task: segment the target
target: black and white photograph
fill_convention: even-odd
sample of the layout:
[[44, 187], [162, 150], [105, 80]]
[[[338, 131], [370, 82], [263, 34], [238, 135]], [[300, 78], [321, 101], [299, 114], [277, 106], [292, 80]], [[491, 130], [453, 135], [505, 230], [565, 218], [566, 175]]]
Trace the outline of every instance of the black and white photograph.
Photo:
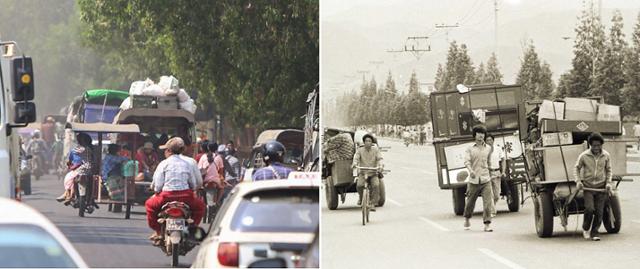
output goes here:
[[573, 1], [477, 0], [445, 1], [321, 1], [321, 50], [322, 188], [322, 268], [631, 268], [640, 262], [637, 246], [640, 241], [640, 185], [640, 103], [640, 4], [632, 1], [577, 0]]

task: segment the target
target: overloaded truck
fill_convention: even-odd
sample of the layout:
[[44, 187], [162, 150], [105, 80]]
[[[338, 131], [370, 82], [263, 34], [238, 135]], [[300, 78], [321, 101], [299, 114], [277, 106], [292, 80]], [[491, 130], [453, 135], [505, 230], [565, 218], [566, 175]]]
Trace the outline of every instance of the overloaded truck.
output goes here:
[[[21, 191], [20, 190], [19, 174], [20, 160], [28, 157], [20, 149], [19, 135], [15, 128], [26, 127], [28, 123], [35, 122], [36, 118], [36, 108], [35, 103], [31, 102], [34, 98], [34, 75], [32, 61], [30, 57], [24, 56], [24, 52], [19, 52], [18, 49], [17, 43], [13, 41], [0, 41], [0, 84], [2, 91], [2, 99], [0, 102], [0, 197], [19, 199]], [[19, 53], [23, 56], [15, 56]]]

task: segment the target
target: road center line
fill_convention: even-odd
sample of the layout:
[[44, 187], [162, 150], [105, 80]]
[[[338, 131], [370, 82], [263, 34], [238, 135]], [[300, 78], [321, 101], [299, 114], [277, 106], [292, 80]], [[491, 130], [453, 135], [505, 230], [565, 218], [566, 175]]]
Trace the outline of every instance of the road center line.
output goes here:
[[478, 248], [479, 251], [488, 256], [512, 269], [523, 269], [525, 268], [507, 259], [488, 249], [484, 248]]
[[388, 198], [385, 199], [392, 203], [396, 205], [397, 206], [401, 207], [404, 205], [392, 199]]
[[430, 224], [436, 228], [442, 231], [448, 232], [450, 230], [445, 227], [435, 222], [423, 217], [419, 217], [419, 219], [425, 222]]

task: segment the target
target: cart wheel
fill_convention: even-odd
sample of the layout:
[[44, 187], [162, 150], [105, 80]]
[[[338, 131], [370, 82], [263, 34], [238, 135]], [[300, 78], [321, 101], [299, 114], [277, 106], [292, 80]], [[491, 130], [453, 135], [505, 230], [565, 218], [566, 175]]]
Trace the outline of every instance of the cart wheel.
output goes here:
[[465, 203], [465, 198], [466, 186], [462, 187], [452, 189], [453, 204], [454, 212], [457, 216], [463, 215], [464, 211]]
[[78, 196], [78, 214], [80, 217], [84, 217], [86, 208], [86, 201], [85, 203], [86, 196]]
[[534, 201], [535, 219], [535, 223], [537, 235], [542, 238], [551, 236], [553, 232], [553, 225], [554, 209], [551, 194], [544, 192], [540, 192], [537, 197]]
[[131, 207], [132, 207], [131, 203], [128, 203], [126, 204], [125, 219], [130, 219]]
[[326, 179], [325, 194], [326, 202], [329, 209], [329, 210], [333, 210], [337, 209], [338, 205], [338, 196], [336, 188], [334, 185], [331, 175]]
[[509, 192], [508, 203], [508, 207], [511, 213], [512, 212], [518, 212], [520, 207], [519, 199], [519, 193], [518, 184], [513, 183], [515, 184], [508, 184]]
[[605, 207], [603, 218], [603, 224], [605, 228], [608, 233], [617, 233], [620, 231], [622, 222], [621, 221], [621, 211], [620, 204], [619, 200], [617, 196], [609, 197], [609, 203]]
[[377, 206], [382, 207], [385, 203], [386, 198], [386, 194], [385, 187], [383, 179], [380, 179], [379, 192], [379, 198]]

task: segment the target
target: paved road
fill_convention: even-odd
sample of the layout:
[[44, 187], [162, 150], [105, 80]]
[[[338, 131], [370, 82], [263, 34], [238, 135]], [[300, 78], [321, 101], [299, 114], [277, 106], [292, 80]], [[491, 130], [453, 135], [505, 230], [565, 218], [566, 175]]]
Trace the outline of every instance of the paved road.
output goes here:
[[[384, 207], [371, 214], [371, 222], [366, 226], [361, 225], [361, 213], [356, 205], [357, 194], [348, 194], [345, 204], [340, 204], [337, 210], [330, 211], [322, 200], [322, 268], [330, 268], [560, 268], [635, 268], [640, 262], [640, 182], [622, 183], [620, 190], [623, 228], [619, 234], [612, 235], [604, 234], [600, 242], [582, 240], [581, 230], [582, 216], [572, 215], [569, 222], [569, 231], [563, 231], [559, 219], [555, 218], [554, 236], [550, 238], [537, 238], [534, 225], [533, 204], [528, 198], [518, 213], [509, 213], [506, 202], [502, 199], [498, 204], [499, 215], [494, 220], [494, 233], [483, 232], [480, 200], [476, 205], [476, 212], [471, 220], [472, 228], [469, 232], [463, 229], [463, 218], [453, 214], [451, 191], [440, 190], [437, 183], [435, 155], [432, 146], [411, 146], [407, 148], [398, 141], [380, 139], [382, 146], [391, 146], [390, 151], [384, 154], [386, 165], [392, 172], [385, 177], [387, 201]], [[633, 169], [640, 173], [640, 162], [629, 162]]]
[[[62, 193], [62, 182], [51, 176], [46, 176], [37, 181], [32, 181], [33, 195], [24, 196], [23, 201], [37, 209], [55, 223], [60, 230], [65, 234], [82, 256], [90, 267], [170, 267], [171, 258], [167, 256], [157, 247], [153, 247], [147, 238], [151, 231], [146, 224], [146, 215], [142, 206], [134, 206], [130, 220], [124, 219], [124, 213], [112, 213], [107, 210], [107, 205], [102, 205], [94, 213], [83, 218], [77, 216], [77, 209], [67, 207], [53, 200]], [[182, 266], [189, 267], [198, 251], [197, 247], [185, 257], [181, 256], [180, 261]]]

